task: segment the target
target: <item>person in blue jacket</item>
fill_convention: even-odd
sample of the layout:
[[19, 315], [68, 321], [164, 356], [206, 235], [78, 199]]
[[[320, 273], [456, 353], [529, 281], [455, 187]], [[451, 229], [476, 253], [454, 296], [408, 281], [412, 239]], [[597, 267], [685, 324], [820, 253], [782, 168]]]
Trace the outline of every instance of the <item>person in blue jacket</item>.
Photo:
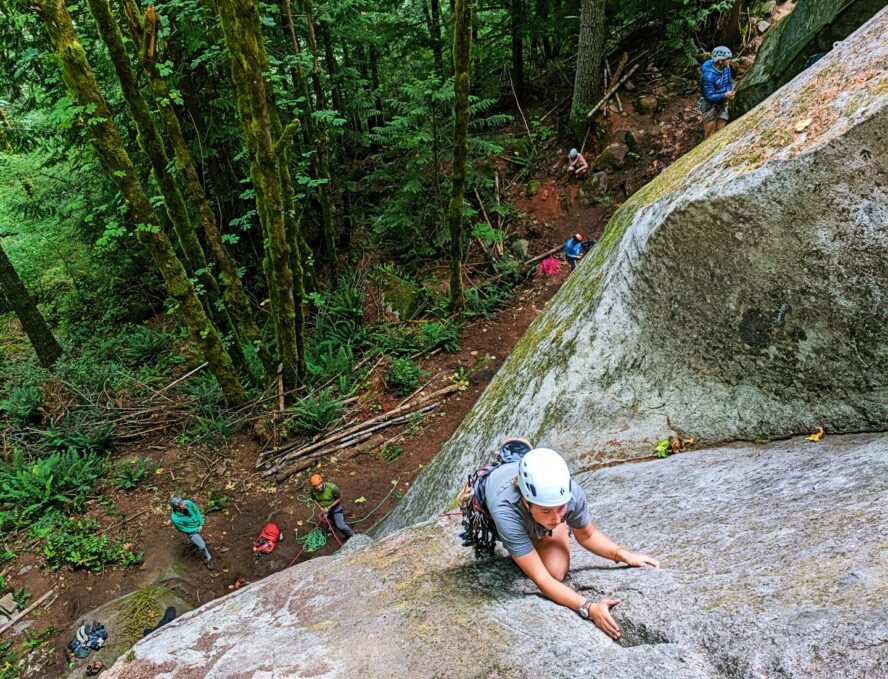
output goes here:
[[579, 233], [577, 233], [567, 241], [564, 248], [565, 257], [570, 266], [571, 270], [575, 269], [579, 259], [583, 257], [582, 246], [583, 236]]
[[703, 119], [705, 138], [722, 129], [728, 121], [728, 102], [734, 99], [733, 81], [731, 67], [732, 52], [728, 47], [720, 46], [712, 50], [710, 59], [703, 63], [700, 82], [701, 94], [699, 104]]

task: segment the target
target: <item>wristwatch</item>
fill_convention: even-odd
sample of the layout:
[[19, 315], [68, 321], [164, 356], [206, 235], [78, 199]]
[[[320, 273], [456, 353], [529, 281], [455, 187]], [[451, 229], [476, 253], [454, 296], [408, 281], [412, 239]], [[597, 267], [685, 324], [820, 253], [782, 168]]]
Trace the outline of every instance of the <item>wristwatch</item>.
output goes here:
[[578, 613], [585, 619], [589, 619], [590, 617], [589, 609], [593, 603], [593, 601], [589, 599], [584, 599], [580, 605], [578, 609]]

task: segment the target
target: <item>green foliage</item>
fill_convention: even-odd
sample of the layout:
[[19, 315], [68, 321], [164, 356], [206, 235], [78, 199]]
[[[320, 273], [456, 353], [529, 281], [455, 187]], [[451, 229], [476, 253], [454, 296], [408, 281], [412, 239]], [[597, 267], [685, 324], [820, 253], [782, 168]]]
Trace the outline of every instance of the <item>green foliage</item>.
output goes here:
[[386, 378], [386, 385], [393, 390], [400, 396], [407, 396], [416, 390], [420, 385], [420, 381], [422, 374], [420, 369], [413, 361], [408, 358], [397, 358], [392, 363]]
[[100, 412], [91, 408], [72, 410], [62, 421], [52, 426], [43, 433], [44, 442], [49, 449], [60, 451], [77, 451], [85, 453], [97, 453], [106, 451], [109, 447], [115, 429], [115, 425], [110, 414]]
[[13, 593], [13, 598], [18, 608], [22, 610], [26, 608], [28, 600], [34, 596], [23, 587], [18, 587]]
[[228, 506], [229, 501], [229, 497], [223, 494], [217, 489], [211, 489], [209, 493], [208, 500], [205, 509], [205, 513], [212, 513], [222, 511]]
[[391, 356], [402, 357], [410, 356], [420, 352], [422, 347], [419, 340], [414, 333], [410, 331], [409, 327], [405, 326], [384, 325], [381, 329], [374, 334], [375, 345], [379, 348], [380, 352]]
[[665, 438], [659, 439], [654, 451], [656, 457], [663, 459], [670, 455], [672, 451], [671, 444], [671, 438]]
[[404, 451], [403, 446], [391, 443], [386, 443], [381, 448], [379, 454], [382, 459], [388, 462], [394, 462], [401, 456]]
[[420, 340], [423, 352], [427, 352], [440, 347], [445, 353], [452, 353], [460, 350], [459, 337], [462, 330], [462, 325], [458, 323], [450, 321], [436, 322], [423, 323], [420, 327]]
[[137, 367], [152, 363], [159, 358], [169, 354], [173, 337], [171, 333], [165, 329], [154, 330], [145, 326], [140, 325], [132, 328], [123, 338], [121, 356], [127, 365]]
[[132, 490], [140, 483], [144, 475], [146, 467], [144, 459], [123, 461], [118, 466], [113, 482], [116, 489], [121, 490]]
[[14, 421], [20, 424], [25, 424], [35, 419], [38, 414], [38, 410], [43, 403], [43, 392], [36, 386], [25, 385], [12, 387], [7, 397], [0, 402], [0, 408]]
[[291, 426], [298, 431], [309, 435], [321, 432], [338, 420], [341, 415], [343, 408], [342, 400], [333, 393], [332, 387], [328, 387], [310, 394], [288, 408], [294, 416], [291, 421]]
[[210, 448], [216, 448], [223, 445], [237, 430], [237, 422], [223, 411], [217, 411], [204, 416], [198, 416], [177, 439], [179, 445], [204, 445]]
[[89, 518], [71, 520], [54, 513], [43, 517], [29, 532], [30, 537], [43, 540], [42, 552], [48, 566], [54, 570], [67, 565], [74, 569], [81, 568], [96, 572], [108, 565], [130, 566], [142, 562], [142, 552], [135, 552], [132, 548], [130, 540], [123, 536], [99, 535], [98, 522]]
[[50, 509], [81, 509], [86, 496], [94, 484], [107, 471], [107, 464], [102, 456], [94, 452], [80, 452], [75, 448], [31, 461], [25, 459], [20, 451], [16, 451], [10, 464], [0, 463], [0, 503], [10, 506], [22, 520], [37, 516]]

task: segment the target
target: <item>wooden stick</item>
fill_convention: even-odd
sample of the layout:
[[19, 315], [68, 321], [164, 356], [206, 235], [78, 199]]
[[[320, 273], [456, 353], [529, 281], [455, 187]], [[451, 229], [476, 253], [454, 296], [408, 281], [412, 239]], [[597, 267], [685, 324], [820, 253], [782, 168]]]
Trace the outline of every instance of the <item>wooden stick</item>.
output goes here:
[[9, 620], [9, 622], [0, 629], [0, 635], [21, 619], [28, 615], [33, 610], [51, 595], [54, 593], [54, 589], [51, 589], [27, 608]]
[[179, 383], [187, 379], [209, 365], [206, 361], [196, 368], [187, 373], [169, 384], [156, 393], [160, 394], [164, 392]]
[[543, 253], [525, 261], [525, 264], [530, 264], [540, 260], [561, 250], [565, 246], [559, 245]]
[[530, 129], [519, 102], [510, 71], [509, 73], [510, 87], [522, 120], [530, 142], [532, 146], [535, 150], [535, 145]]
[[587, 119], [591, 119], [598, 110], [607, 100], [611, 95], [614, 92], [635, 72], [640, 65], [640, 63], [636, 63], [620, 80], [617, 84], [608, 89], [603, 98], [591, 109], [587, 115]]
[[124, 518], [124, 519], [104, 529], [97, 534], [102, 535], [114, 528], [134, 519], [144, 514], [149, 511], [150, 507], [144, 509], [131, 517]]

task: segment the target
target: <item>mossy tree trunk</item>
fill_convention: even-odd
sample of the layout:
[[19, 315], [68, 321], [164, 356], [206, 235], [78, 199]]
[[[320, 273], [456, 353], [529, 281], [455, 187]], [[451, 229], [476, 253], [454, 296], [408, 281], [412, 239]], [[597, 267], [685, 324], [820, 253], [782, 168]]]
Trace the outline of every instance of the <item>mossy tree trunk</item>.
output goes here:
[[[318, 187], [322, 216], [322, 238], [325, 259], [335, 277], [338, 269], [338, 263], [335, 239], [335, 228], [332, 215], [332, 178], [330, 168], [330, 148], [329, 133], [326, 123], [319, 120], [315, 126], [315, 136], [313, 141], [318, 158], [319, 179], [323, 182]], [[328, 109], [326, 97], [320, 75], [319, 53], [315, 33], [313, 13], [313, 5], [311, 0], [302, 0], [302, 5], [305, 16], [309, 51], [312, 61], [311, 78], [315, 92], [317, 109], [324, 110]]]
[[82, 46], [76, 36], [71, 19], [63, 0], [34, 0], [33, 6], [44, 22], [61, 62], [63, 79], [79, 104], [92, 110], [89, 128], [96, 151], [121, 195], [136, 226], [136, 236], [148, 251], [163, 277], [168, 291], [176, 302], [193, 338], [217, 380], [227, 403], [231, 405], [242, 403], [245, 397], [230, 356], [223, 346], [216, 328], [205, 312], [185, 269], [160, 226], [160, 222], [138, 177], [108, 108]]
[[178, 184], [170, 172], [170, 164], [161, 138], [155, 125], [147, 103], [140, 90], [137, 79], [125, 47], [121, 32], [107, 0], [87, 0], [97, 26], [99, 34], [109, 52], [114, 70], [121, 85], [123, 95], [136, 126], [138, 143], [148, 158], [152, 175], [163, 197], [165, 210], [185, 256], [187, 270], [202, 285], [206, 299], [206, 310], [218, 328], [231, 335], [229, 350], [241, 373], [248, 375], [247, 362], [242, 352], [239, 334], [226, 309], [220, 304], [222, 296], [218, 283], [207, 261], [201, 244], [194, 229], [187, 205]]
[[455, 76], [454, 133], [452, 178], [452, 190], [447, 215], [450, 239], [450, 309], [456, 311], [462, 309], [464, 302], [464, 295], [462, 278], [463, 240], [463, 230], [462, 226], [467, 157], [469, 108], [470, 72], [472, 29], [472, 11], [471, 0], [456, 0], [454, 12], [454, 72]]
[[1, 246], [0, 247], [0, 286], [29, 339], [42, 366], [49, 369], [62, 354], [62, 350], [32, 297], [27, 290]]
[[579, 31], [577, 64], [570, 121], [575, 135], [581, 142], [584, 138], [587, 127], [587, 115], [589, 111], [603, 95], [602, 72], [602, 61], [604, 53], [605, 0], [582, 0]]
[[173, 98], [155, 63], [142, 48], [144, 31], [139, 8], [134, 0], [124, 0], [124, 14], [142, 67], [150, 87], [169, 142], [173, 149], [175, 166], [185, 181], [186, 196], [196, 210], [207, 242], [222, 276], [224, 298], [244, 336], [255, 348], [267, 372], [273, 374], [274, 367], [271, 356], [261, 339], [261, 333], [253, 317], [252, 307], [237, 270], [237, 263], [225, 247], [215, 215], [209, 204], [181, 126], [178, 115], [173, 107]]
[[304, 351], [301, 347], [302, 325], [296, 317], [303, 310], [294, 297], [294, 285], [301, 289], [301, 272], [292, 271], [291, 254], [298, 263], [298, 250], [294, 242], [299, 234], [288, 233], [287, 220], [296, 221], [292, 213], [292, 191], [283, 185], [280, 167], [285, 166], [286, 152], [275, 155], [274, 146], [281, 132], [275, 133], [280, 124], [272, 126], [272, 115], [277, 121], [277, 112], [271, 110], [272, 97], [263, 76], [263, 68], [267, 63], [264, 50], [257, 7], [252, 0], [217, 0], [217, 6], [230, 56], [230, 62], [237, 103], [248, 151], [257, 211], [266, 241], [267, 271], [270, 298], [284, 385], [289, 389], [296, 387], [304, 376]]
[[511, 10], [510, 14], [511, 26], [512, 68], [512, 80], [518, 102], [523, 102], [525, 85], [524, 68], [523, 41], [524, 19], [524, 9], [522, 0], [511, 0]]

